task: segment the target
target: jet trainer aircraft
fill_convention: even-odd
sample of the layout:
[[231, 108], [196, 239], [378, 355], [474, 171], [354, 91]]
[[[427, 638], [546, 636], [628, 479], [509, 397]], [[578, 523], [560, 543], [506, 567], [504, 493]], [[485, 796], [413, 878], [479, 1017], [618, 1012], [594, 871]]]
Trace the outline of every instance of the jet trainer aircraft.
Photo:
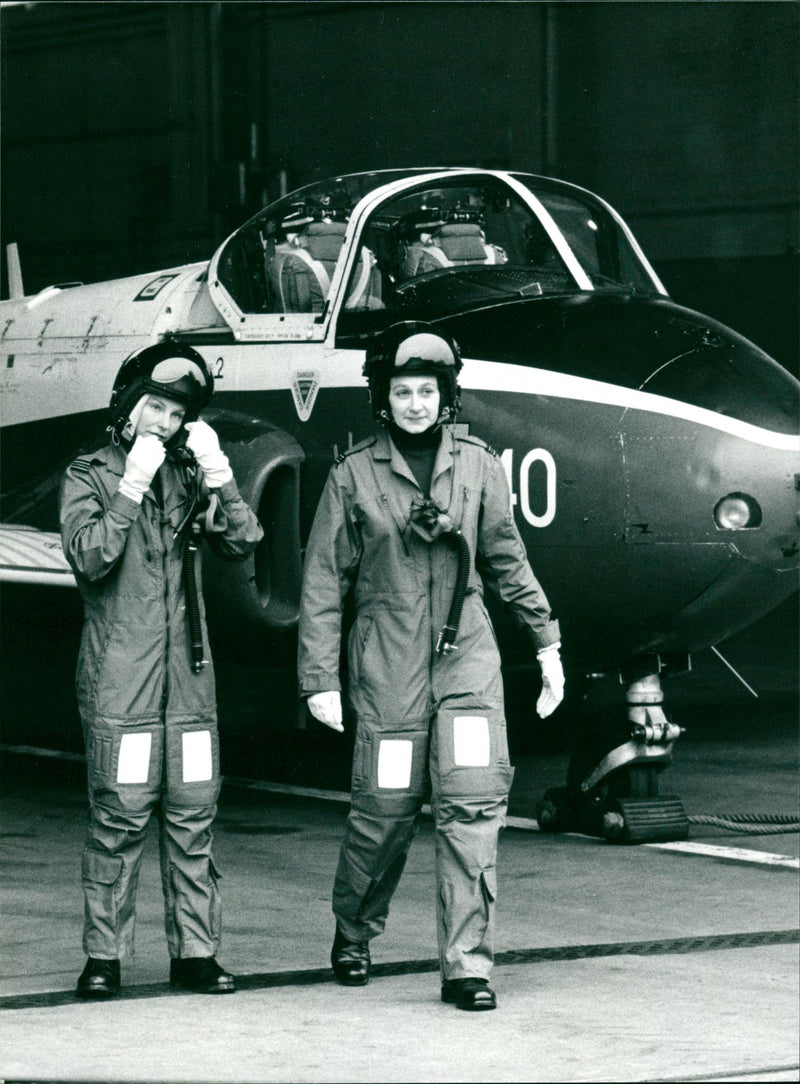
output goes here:
[[[609, 794], [637, 800], [656, 796], [652, 776], [665, 764], [679, 729], [665, 721], [658, 674], [666, 667], [685, 666], [690, 653], [721, 642], [767, 613], [797, 589], [798, 382], [747, 339], [716, 321], [673, 303], [623, 219], [604, 200], [575, 185], [522, 173], [450, 168], [352, 174], [309, 185], [269, 205], [226, 240], [208, 261], [104, 283], [56, 286], [0, 304], [3, 445], [0, 579], [57, 584], [73, 583], [58, 542], [56, 496], [61, 472], [91, 434], [102, 435], [113, 377], [125, 356], [147, 343], [168, 339], [189, 343], [205, 355], [217, 380], [214, 407], [207, 415], [221, 435], [242, 490], [265, 526], [266, 538], [245, 570], [214, 567], [207, 579], [212, 617], [254, 643], [290, 633], [296, 622], [304, 543], [332, 458], [374, 430], [362, 367], [369, 338], [398, 319], [425, 320], [453, 334], [463, 354], [461, 424], [494, 446], [507, 472], [514, 514], [535, 570], [561, 621], [565, 661], [573, 675], [619, 670], [627, 684], [626, 724], [632, 740], [613, 739], [578, 758], [573, 799], [608, 818]], [[497, 614], [498, 630], [508, 672], [526, 661]], [[621, 811], [630, 839], [635, 816]]]

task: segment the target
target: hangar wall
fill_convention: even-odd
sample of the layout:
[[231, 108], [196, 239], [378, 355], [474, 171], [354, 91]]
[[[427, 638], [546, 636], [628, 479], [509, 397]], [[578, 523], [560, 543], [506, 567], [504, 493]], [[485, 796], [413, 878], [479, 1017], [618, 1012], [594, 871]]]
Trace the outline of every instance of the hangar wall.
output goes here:
[[362, 3], [35, 3], [2, 10], [2, 240], [19, 242], [28, 292], [55, 281], [96, 280], [208, 257], [226, 235], [281, 190], [338, 172], [417, 165], [477, 164], [553, 174], [598, 192], [626, 217], [675, 299], [728, 322], [797, 372], [798, 7], [778, 0], [701, 3], [402, 2]]

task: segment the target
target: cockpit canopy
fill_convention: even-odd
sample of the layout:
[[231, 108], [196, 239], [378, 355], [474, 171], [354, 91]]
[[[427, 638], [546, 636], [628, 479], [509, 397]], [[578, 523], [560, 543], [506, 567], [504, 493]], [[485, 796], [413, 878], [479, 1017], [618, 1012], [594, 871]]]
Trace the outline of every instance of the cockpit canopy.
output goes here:
[[222, 310], [244, 323], [248, 317], [311, 314], [319, 325], [340, 297], [338, 329], [349, 334], [372, 331], [413, 313], [417, 318], [434, 319], [516, 298], [607, 291], [654, 294], [665, 292], [624, 223], [603, 201], [570, 184], [526, 174], [508, 174], [453, 169], [378, 172], [343, 176], [299, 189], [267, 207], [242, 227], [222, 247], [215, 257], [214, 279], [224, 290]]

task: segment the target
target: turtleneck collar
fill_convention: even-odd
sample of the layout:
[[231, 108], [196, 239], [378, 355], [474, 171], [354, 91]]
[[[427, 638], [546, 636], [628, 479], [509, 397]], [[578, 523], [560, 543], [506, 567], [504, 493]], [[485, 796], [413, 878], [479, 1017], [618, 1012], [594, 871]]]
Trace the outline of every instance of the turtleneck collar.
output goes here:
[[435, 424], [420, 433], [410, 433], [396, 425], [395, 421], [391, 420], [385, 425], [392, 441], [401, 453], [437, 449], [442, 440], [442, 426]]
[[429, 497], [437, 453], [442, 440], [443, 431], [441, 425], [435, 425], [420, 433], [413, 434], [401, 429], [392, 421], [386, 426], [391, 440], [408, 465], [424, 495]]

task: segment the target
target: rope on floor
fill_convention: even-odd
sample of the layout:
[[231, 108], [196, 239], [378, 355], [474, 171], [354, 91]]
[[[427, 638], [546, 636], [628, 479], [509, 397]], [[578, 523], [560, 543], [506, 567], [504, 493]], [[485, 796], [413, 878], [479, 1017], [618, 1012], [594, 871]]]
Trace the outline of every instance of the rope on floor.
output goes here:
[[777, 834], [800, 831], [800, 820], [793, 814], [726, 814], [724, 815], [692, 815], [687, 818], [690, 824], [701, 825], [712, 825], [729, 831], [757, 835]]

